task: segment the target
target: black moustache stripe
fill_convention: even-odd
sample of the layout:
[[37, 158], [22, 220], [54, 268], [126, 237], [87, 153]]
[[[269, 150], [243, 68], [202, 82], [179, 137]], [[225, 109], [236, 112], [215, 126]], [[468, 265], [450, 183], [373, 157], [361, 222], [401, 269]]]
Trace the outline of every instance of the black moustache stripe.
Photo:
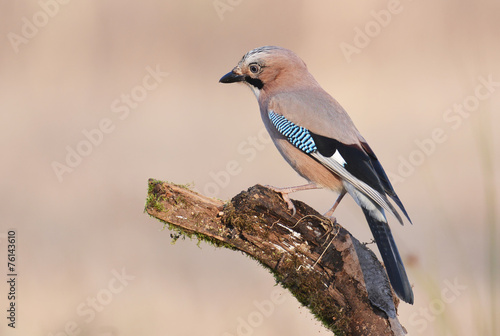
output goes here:
[[259, 90], [263, 88], [264, 84], [263, 83], [260, 79], [253, 78], [249, 76], [246, 76], [245, 79], [246, 82], [259, 89]]

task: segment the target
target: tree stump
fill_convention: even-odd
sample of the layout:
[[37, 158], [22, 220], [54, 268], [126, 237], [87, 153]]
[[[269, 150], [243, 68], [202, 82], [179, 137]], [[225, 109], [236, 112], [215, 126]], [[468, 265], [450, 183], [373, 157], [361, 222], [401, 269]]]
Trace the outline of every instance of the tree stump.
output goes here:
[[392, 291], [384, 269], [374, 254], [341, 226], [324, 217], [305, 203], [294, 200], [297, 211], [293, 217], [279, 194], [260, 185], [256, 185], [238, 194], [228, 203], [201, 195], [183, 186], [150, 179], [145, 209], [147, 213], [165, 223], [179, 235], [195, 236], [214, 245], [244, 252], [269, 270], [279, 284], [290, 291], [299, 302], [308, 308], [326, 327], [337, 335], [404, 335], [405, 331], [397, 319], [396, 308], [399, 301]]

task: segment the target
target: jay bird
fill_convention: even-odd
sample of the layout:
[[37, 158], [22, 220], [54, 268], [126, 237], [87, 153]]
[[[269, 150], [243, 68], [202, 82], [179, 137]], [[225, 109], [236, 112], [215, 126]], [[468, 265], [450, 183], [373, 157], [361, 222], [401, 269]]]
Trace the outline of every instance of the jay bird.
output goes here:
[[345, 194], [349, 193], [362, 209], [384, 262], [390, 282], [396, 294], [404, 301], [413, 304], [414, 299], [412, 289], [385, 215], [385, 211], [395, 216], [398, 221], [403, 224], [400, 214], [389, 201], [388, 196], [396, 204], [407, 219], [411, 221], [402, 203], [398, 197], [377, 157], [355, 126], [353, 122], [341, 105], [323, 89], [308, 71], [305, 63], [293, 52], [285, 48], [273, 46], [265, 46], [251, 50], [245, 54], [235, 68], [220, 79], [221, 83], [241, 82], [250, 87], [258, 100], [262, 119], [276, 147], [287, 162], [309, 183], [302, 186], [272, 189], [281, 194], [291, 210], [295, 213], [295, 208], [287, 194], [301, 190], [324, 188], [338, 192], [339, 196], [333, 206], [325, 215], [331, 217], [335, 209]]

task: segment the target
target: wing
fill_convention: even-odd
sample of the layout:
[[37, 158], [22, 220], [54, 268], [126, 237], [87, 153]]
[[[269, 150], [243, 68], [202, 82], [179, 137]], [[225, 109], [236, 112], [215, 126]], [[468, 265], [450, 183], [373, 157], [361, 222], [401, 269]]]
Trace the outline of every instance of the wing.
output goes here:
[[373, 151], [369, 145], [364, 140], [360, 143], [362, 147], [369, 157], [371, 162], [372, 166], [377, 174], [386, 194], [390, 196], [392, 200], [396, 203], [410, 223], [412, 222], [404, 206], [397, 195], [390, 181], [381, 164]]
[[[265, 109], [265, 113], [271, 110], [280, 115], [285, 115], [287, 119], [296, 125], [299, 125], [316, 134], [337, 140], [344, 144], [359, 144], [362, 137], [349, 116], [339, 103], [325, 91], [318, 87], [318, 90], [298, 90], [290, 92], [279, 93], [272, 97]], [[308, 117], [309, 116], [314, 116], [314, 118]]]
[[[352, 144], [345, 144], [335, 139], [318, 134], [313, 132], [307, 128], [298, 125], [272, 110], [268, 110], [268, 116], [271, 124], [294, 146], [306, 153], [319, 162], [352, 186], [359, 192], [392, 214], [402, 223], [402, 220], [397, 211], [388, 200], [386, 196], [386, 189], [388, 184], [393, 192], [393, 190], [389, 183], [385, 171], [383, 176], [384, 182], [381, 181], [377, 169], [383, 169], [376, 159], [371, 158], [360, 145]], [[375, 168], [373, 162], [378, 163]]]

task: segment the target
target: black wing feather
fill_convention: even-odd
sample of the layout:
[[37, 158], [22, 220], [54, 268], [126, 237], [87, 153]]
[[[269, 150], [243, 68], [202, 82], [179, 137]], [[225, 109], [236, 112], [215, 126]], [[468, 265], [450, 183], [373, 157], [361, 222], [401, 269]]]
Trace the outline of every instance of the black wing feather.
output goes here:
[[412, 222], [404, 206], [397, 195], [388, 177], [378, 159], [375, 154], [371, 148], [366, 142], [362, 142], [361, 144], [365, 152], [366, 152], [370, 159], [372, 166], [375, 170], [384, 189], [386, 194], [390, 196], [392, 200], [396, 203], [401, 210], [409, 221], [411, 224]]
[[375, 169], [372, 164], [372, 161], [368, 154], [362, 149], [354, 145], [346, 145], [334, 139], [323, 136], [310, 132], [320, 154], [326, 157], [331, 157], [337, 150], [346, 162], [344, 168], [357, 178], [365, 183], [383, 195], [385, 193], [385, 189]]

